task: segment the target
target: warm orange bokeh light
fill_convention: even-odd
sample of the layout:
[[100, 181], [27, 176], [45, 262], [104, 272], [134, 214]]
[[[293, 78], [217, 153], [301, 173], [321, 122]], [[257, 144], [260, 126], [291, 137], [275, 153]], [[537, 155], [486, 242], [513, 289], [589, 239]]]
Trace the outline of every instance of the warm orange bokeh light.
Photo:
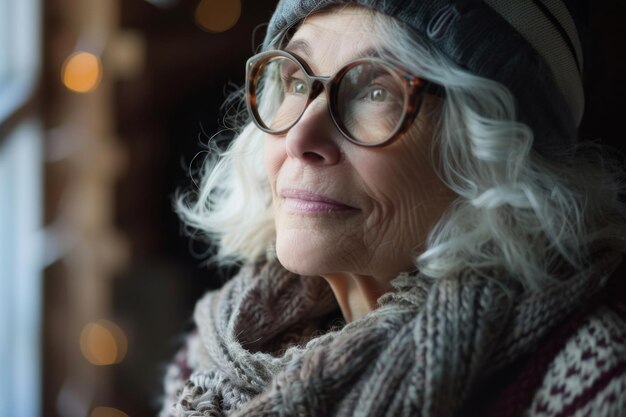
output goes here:
[[196, 9], [195, 14], [195, 19], [198, 25], [205, 30], [211, 32], [223, 32], [233, 27], [239, 19], [241, 14], [241, 0], [201, 0]]
[[62, 76], [63, 84], [70, 90], [81, 93], [85, 93], [94, 90], [99, 84], [102, 77], [102, 65], [100, 59], [96, 56], [87, 52], [76, 52], [68, 57], [63, 65]]
[[95, 323], [89, 323], [84, 327], [80, 337], [80, 344], [81, 350], [85, 358], [94, 365], [110, 365], [118, 363], [124, 359], [127, 349], [127, 338], [121, 328], [112, 322], [104, 320], [101, 320]]
[[90, 414], [90, 417], [130, 417], [125, 413], [123, 412], [114, 408], [106, 407], [95, 407]]

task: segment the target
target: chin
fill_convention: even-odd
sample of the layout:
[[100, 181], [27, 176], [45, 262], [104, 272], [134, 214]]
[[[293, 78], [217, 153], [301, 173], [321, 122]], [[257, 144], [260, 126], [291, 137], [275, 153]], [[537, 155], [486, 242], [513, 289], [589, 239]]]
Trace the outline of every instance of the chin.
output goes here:
[[316, 256], [310, 251], [300, 245], [295, 245], [284, 242], [279, 238], [276, 243], [276, 254], [278, 260], [284, 268], [293, 273], [301, 275], [319, 275], [319, 263], [314, 261], [318, 260]]
[[289, 233], [288, 236], [278, 236], [276, 243], [276, 254], [279, 261], [284, 268], [296, 274], [310, 276], [318, 276], [328, 272], [334, 267], [337, 259], [331, 259], [337, 252], [329, 253], [321, 248], [329, 246], [320, 242], [316, 245], [316, 240], [310, 236], [302, 236], [298, 233], [294, 234]]

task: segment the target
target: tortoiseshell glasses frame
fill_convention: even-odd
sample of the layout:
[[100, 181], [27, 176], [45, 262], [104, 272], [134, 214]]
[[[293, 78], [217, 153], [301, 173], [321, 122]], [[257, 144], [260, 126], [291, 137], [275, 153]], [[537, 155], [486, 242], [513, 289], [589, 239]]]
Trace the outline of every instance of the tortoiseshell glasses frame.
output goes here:
[[[315, 75], [305, 60], [294, 53], [282, 50], [272, 50], [257, 54], [248, 59], [246, 66], [246, 104], [253, 121], [259, 129], [269, 134], [280, 135], [285, 133], [298, 122], [311, 102], [325, 89], [327, 97], [329, 113], [335, 125], [345, 138], [356, 145], [368, 147], [380, 147], [390, 144], [398, 139], [410, 128], [418, 113], [425, 93], [443, 95], [443, 89], [438, 85], [417, 76], [397, 64], [378, 57], [366, 57], [357, 59], [348, 63], [331, 76], [321, 76]], [[403, 114], [391, 133], [375, 142], [365, 142], [354, 137], [338, 116], [338, 98], [339, 85], [344, 76], [353, 68], [363, 64], [373, 64], [380, 65], [393, 75], [404, 89]], [[291, 124], [279, 130], [272, 129], [264, 123], [259, 113], [257, 98], [257, 86], [263, 66], [267, 63], [279, 57], [287, 58], [297, 65], [304, 75], [306, 83], [310, 86], [307, 99], [300, 114]]]

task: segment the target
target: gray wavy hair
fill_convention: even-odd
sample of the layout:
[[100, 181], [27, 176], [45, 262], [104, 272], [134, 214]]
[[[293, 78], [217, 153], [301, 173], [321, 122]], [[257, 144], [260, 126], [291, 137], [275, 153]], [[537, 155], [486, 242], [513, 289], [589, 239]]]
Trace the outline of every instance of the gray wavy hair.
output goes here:
[[[471, 268], [478, 273], [512, 279], [529, 289], [537, 289], [549, 280], [558, 279], [564, 268], [583, 270], [595, 250], [607, 247], [625, 251], [625, 209], [619, 198], [622, 188], [618, 165], [607, 162], [599, 145], [579, 145], [566, 160], [552, 161], [533, 151], [533, 130], [517, 121], [515, 100], [509, 90], [497, 82], [476, 76], [458, 67], [403, 24], [391, 17], [371, 11], [373, 28], [368, 27], [368, 36], [377, 36], [382, 53], [390, 54], [411, 71], [445, 87], [446, 97], [437, 115], [437, 132], [433, 142], [432, 162], [445, 184], [458, 194], [458, 198], [429, 234], [425, 250], [415, 258], [416, 266], [424, 273], [435, 278], [450, 276], [462, 269]], [[178, 194], [174, 207], [192, 234], [210, 238], [219, 248], [211, 260], [221, 264], [253, 261], [272, 255], [275, 233], [270, 190], [263, 163], [264, 134], [247, 119], [231, 127], [239, 132], [226, 150], [220, 150], [211, 141], [209, 155], [204, 162], [197, 189]], [[236, 110], [234, 120], [241, 120], [243, 93], [239, 90], [226, 102]], [[281, 33], [270, 43], [277, 46], [283, 37]], [[271, 101], [278, 98], [264, 96]]]

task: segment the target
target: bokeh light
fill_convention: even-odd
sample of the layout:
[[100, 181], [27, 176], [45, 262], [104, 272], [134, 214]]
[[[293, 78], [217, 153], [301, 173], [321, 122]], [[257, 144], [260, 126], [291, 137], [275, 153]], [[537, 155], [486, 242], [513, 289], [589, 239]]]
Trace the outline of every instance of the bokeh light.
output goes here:
[[102, 77], [102, 64], [99, 58], [91, 53], [78, 51], [74, 53], [67, 58], [63, 66], [62, 73], [62, 80], [64, 85], [69, 89], [75, 92], [84, 93], [91, 91], [99, 85]]
[[196, 23], [203, 29], [210, 32], [223, 32], [233, 27], [239, 19], [241, 14], [241, 0], [201, 0], [196, 9], [195, 14]]
[[80, 336], [80, 345], [83, 356], [90, 362], [95, 365], [110, 365], [118, 363], [122, 361], [126, 355], [127, 347], [127, 339], [125, 334], [121, 328], [114, 323], [104, 320], [97, 321], [99, 322], [87, 324], [83, 329]]
[[109, 407], [95, 407], [90, 414], [90, 417], [129, 417], [127, 414], [117, 409]]

